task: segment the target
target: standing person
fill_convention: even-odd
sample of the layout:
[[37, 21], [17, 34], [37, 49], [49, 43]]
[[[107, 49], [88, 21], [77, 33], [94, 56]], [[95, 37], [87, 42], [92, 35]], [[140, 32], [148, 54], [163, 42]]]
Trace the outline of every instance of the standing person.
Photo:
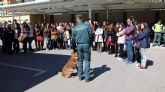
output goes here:
[[95, 37], [95, 28], [93, 23], [90, 19], [89, 23], [92, 30], [92, 35], [91, 39], [92, 43], [92, 50], [95, 51], [96, 50]]
[[63, 46], [64, 44], [63, 45], [64, 41], [63, 38], [64, 28], [62, 23], [59, 23], [59, 26], [57, 26], [57, 30], [59, 31], [58, 37], [59, 49], [63, 49], [65, 47]]
[[[134, 48], [134, 52], [135, 56], [133, 57], [135, 57], [135, 61], [137, 61], [136, 67], [137, 65], [137, 67], [140, 66], [141, 60], [140, 47], [140, 41], [136, 40], [135, 40]], [[140, 25], [142, 24], [138, 24], [137, 28], [136, 26], [137, 31], [136, 29], [136, 33], [135, 37], [139, 37], [141, 33], [141, 30]]]
[[103, 51], [107, 52], [108, 51], [107, 49], [106, 42], [106, 37], [107, 39], [106, 35], [107, 37], [108, 28], [106, 22], [103, 22]]
[[101, 25], [99, 24], [98, 23], [98, 27], [95, 32], [95, 41], [97, 44], [97, 48], [98, 52], [102, 53], [100, 52], [102, 52], [103, 42], [103, 29]]
[[7, 44], [6, 39], [6, 31], [5, 31], [7, 28], [7, 22], [4, 22], [2, 29], [3, 33], [2, 31], [2, 52], [7, 52], [7, 45], [6, 42]]
[[120, 23], [119, 26], [118, 33], [117, 31], [118, 41], [117, 41], [119, 48], [119, 57], [116, 59], [120, 60], [123, 60], [124, 58], [124, 50], [125, 38], [124, 34], [125, 30], [125, 25], [122, 23]]
[[93, 47], [93, 51], [96, 51], [97, 49], [97, 42], [95, 42], [95, 32], [98, 26], [98, 22], [97, 21], [93, 21], [92, 31], [93, 35], [92, 33], [93, 46], [91, 47]]
[[50, 30], [53, 26], [53, 24], [51, 28], [49, 24], [46, 24], [46, 27], [44, 28], [44, 32], [43, 36], [44, 34], [45, 43], [43, 44], [46, 44], [46, 50], [49, 50], [51, 46], [50, 45], [51, 43], [50, 41], [51, 37], [50, 39], [51, 35], [51, 30]]
[[137, 40], [140, 41], [140, 47], [141, 59], [141, 63], [139, 67], [139, 69], [146, 69], [146, 64], [147, 60], [146, 51], [148, 47], [149, 49], [149, 39], [148, 41], [149, 37], [150, 31], [147, 24], [145, 23], [141, 23], [140, 26], [141, 31], [142, 31], [139, 37], [137, 37]]
[[126, 28], [125, 29], [125, 43], [127, 51], [127, 58], [129, 59], [126, 60], [126, 64], [132, 64], [133, 62], [133, 49], [134, 39], [135, 29], [135, 25], [134, 25], [132, 20], [130, 19], [132, 18], [128, 18], [127, 20], [127, 24], [128, 24]]
[[107, 36], [106, 40], [106, 44], [108, 49], [108, 54], [113, 54], [115, 49], [115, 45], [114, 41], [115, 43], [115, 38], [114, 38], [116, 34], [114, 28], [114, 24], [112, 23], [108, 26], [108, 30], [106, 38]]
[[14, 51], [17, 55], [18, 54], [20, 50], [20, 47], [18, 37], [20, 36], [21, 32], [20, 28], [19, 30], [19, 25], [17, 24], [12, 25], [14, 26], [14, 30], [13, 28], [14, 32], [14, 44], [13, 45]]
[[6, 47], [5, 47], [8, 54], [11, 55], [12, 53], [12, 44], [14, 40], [14, 32], [11, 27], [11, 24], [8, 24], [6, 29], [4, 31], [4, 38], [5, 42], [6, 46], [5, 44]]
[[24, 38], [23, 41], [23, 47], [24, 53], [27, 53], [27, 45], [28, 39], [27, 39], [30, 29], [30, 28], [26, 22], [24, 22], [23, 25], [22, 34]]
[[44, 24], [45, 23], [41, 23], [40, 25], [39, 23], [40, 30], [40, 34], [42, 39], [41, 42], [41, 50], [44, 50], [43, 46], [44, 48], [44, 30], [46, 23]]
[[56, 28], [50, 28], [51, 34], [51, 43], [52, 47], [51, 45], [52, 49], [57, 50], [57, 44], [58, 32]]
[[64, 43], [65, 49], [68, 49], [69, 51], [70, 47], [70, 35], [69, 30], [70, 28], [68, 24], [66, 27], [66, 29], [63, 34]]
[[67, 24], [66, 29], [68, 32], [67, 39], [68, 37], [68, 48], [70, 51], [71, 47], [71, 42], [72, 30], [70, 25], [68, 25]]
[[118, 46], [119, 48], [117, 41], [118, 41], [117, 32], [119, 31], [119, 27], [120, 23], [116, 23], [115, 30], [114, 40], [115, 46], [115, 57], [118, 57], [117, 53], [118, 55]]
[[37, 38], [36, 31], [36, 27], [39, 25], [35, 24], [33, 28], [33, 32], [34, 40], [36, 49], [36, 51], [38, 47], [37, 46]]
[[[158, 22], [152, 26], [152, 30], [154, 31], [154, 35], [153, 46], [152, 44], [153, 47], [157, 45], [160, 46], [161, 34], [163, 33], [161, 33], [164, 29], [165, 31], [165, 28], [163, 24], [162, 25], [161, 20], [158, 20]], [[159, 43], [156, 43], [157, 42]]]
[[[73, 31], [72, 40], [74, 44], [74, 41], [77, 45], [78, 57], [78, 76], [80, 81], [82, 80], [83, 70], [83, 63], [85, 63], [85, 72], [84, 70], [85, 76], [85, 81], [88, 82], [90, 81], [90, 56], [91, 38], [92, 32], [89, 24], [85, 23], [83, 20], [83, 16], [81, 15], [77, 15], [76, 18], [77, 24], [74, 28]], [[75, 50], [75, 47], [72, 48]]]
[[44, 49], [42, 47], [42, 43], [43, 39], [41, 30], [38, 24], [35, 26], [36, 39], [37, 41], [36, 40], [37, 47], [36, 45], [37, 51]]
[[33, 28], [32, 30], [31, 26], [28, 25], [28, 29], [29, 29], [27, 37], [27, 42], [29, 45], [29, 51], [33, 51], [32, 46], [33, 36], [34, 38], [33, 33]]

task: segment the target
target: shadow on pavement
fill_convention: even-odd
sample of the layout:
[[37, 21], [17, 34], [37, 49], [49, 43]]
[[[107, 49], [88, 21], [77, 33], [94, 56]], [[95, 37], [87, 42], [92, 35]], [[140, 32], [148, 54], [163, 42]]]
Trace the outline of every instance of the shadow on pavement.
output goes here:
[[[27, 90], [54, 76], [58, 74], [59, 70], [60, 72], [66, 62], [70, 57], [71, 56], [65, 55], [46, 54], [38, 53], [30, 53], [28, 54], [23, 54], [7, 56], [1, 56], [0, 59], [0, 92], [22, 92]], [[42, 74], [39, 74], [40, 71], [45, 71], [40, 73]], [[35, 74], [39, 73], [38, 74], [38, 75]]]
[[112, 69], [106, 66], [108, 65], [101, 65], [103, 66], [91, 69], [91, 81], [92, 81], [102, 74], [106, 72], [111, 70]]
[[147, 60], [146, 67], [147, 69], [149, 66], [153, 66], [154, 64], [155, 63], [151, 60]]

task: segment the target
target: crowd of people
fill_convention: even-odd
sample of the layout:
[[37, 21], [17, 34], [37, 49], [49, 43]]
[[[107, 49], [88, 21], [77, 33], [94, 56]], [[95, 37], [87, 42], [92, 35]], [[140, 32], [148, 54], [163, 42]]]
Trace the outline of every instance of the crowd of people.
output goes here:
[[140, 69], [146, 69], [146, 64], [147, 60], [146, 53], [146, 49], [150, 47], [150, 30], [147, 24], [148, 23], [141, 22], [143, 23], [137, 23], [132, 16], [127, 20], [127, 26], [124, 25], [124, 23], [115, 23], [117, 24], [111, 23], [108, 24], [105, 22], [104, 21], [102, 27], [101, 24], [97, 22], [94, 22], [94, 28], [96, 31], [94, 32], [95, 40], [95, 45], [93, 45], [93, 49], [97, 50], [99, 52], [105, 51], [109, 54], [115, 54], [114, 57], [117, 57], [118, 61], [119, 60], [125, 61], [127, 64], [131, 64], [135, 61], [137, 61], [137, 67]]
[[[17, 54], [21, 52], [20, 49], [20, 43], [24, 44], [23, 45], [23, 52], [25, 53], [33, 51], [35, 51], [35, 48], [32, 48], [32, 41], [36, 42], [35, 43], [36, 51], [43, 50], [50, 50], [55, 49], [53, 50], [62, 49], [71, 49], [71, 39], [72, 29], [74, 25], [74, 23], [63, 23], [53, 24], [47, 23], [35, 24], [34, 26], [24, 22], [21, 24], [18, 23], [17, 20], [14, 20], [13, 23], [9, 22], [10, 23], [5, 22], [1, 28], [1, 37], [3, 45], [2, 46], [2, 51], [7, 53], [10, 54], [16, 53]], [[28, 50], [27, 48], [28, 46]]]
[[[147, 23], [145, 22], [138, 23], [134, 18], [135, 17], [131, 17], [127, 19], [126, 24], [121, 22], [115, 23], [113, 23], [105, 21], [103, 23], [95, 21], [87, 20], [89, 21], [85, 22], [89, 24], [92, 31], [91, 36], [91, 46], [93, 51], [98, 51], [99, 53], [104, 52], [108, 52], [106, 53], [110, 55], [114, 54], [114, 58], [115, 57], [119, 60], [125, 61], [128, 64], [130, 64], [137, 60], [137, 67], [140, 69], [146, 69], [146, 64], [147, 60], [146, 51], [150, 46], [150, 37], [151, 33], [150, 28], [149, 28]], [[0, 28], [0, 38], [2, 41], [2, 50], [3, 52], [11, 55], [12, 54], [17, 54], [21, 52], [20, 45], [21, 42], [23, 45], [23, 52], [25, 53], [33, 51], [45, 50], [49, 50], [68, 49], [68, 50], [72, 49], [72, 32], [74, 28], [75, 24], [76, 23], [69, 22], [71, 23], [64, 22], [66, 23], [43, 23], [35, 24], [34, 26], [29, 24], [25, 22], [20, 24], [16, 21], [18, 20], [13, 20], [13, 22], [5, 22]], [[160, 20], [154, 25], [153, 25], [152, 29], [154, 32], [154, 37], [153, 46], [160, 45], [161, 41], [162, 33], [164, 33], [165, 27], [161, 22], [161, 20]], [[35, 43], [35, 47], [37, 48], [32, 48], [32, 41], [36, 42]], [[165, 41], [165, 36], [164, 38], [164, 43]]]

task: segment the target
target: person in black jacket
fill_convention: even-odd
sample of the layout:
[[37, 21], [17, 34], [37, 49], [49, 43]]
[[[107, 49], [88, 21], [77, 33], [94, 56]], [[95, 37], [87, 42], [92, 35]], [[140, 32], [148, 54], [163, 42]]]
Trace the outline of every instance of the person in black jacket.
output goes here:
[[115, 46], [115, 57], [119, 56], [118, 55], [118, 51], [119, 47], [117, 41], [118, 41], [117, 32], [118, 32], [120, 23], [116, 23], [115, 30], [114, 40]]
[[116, 31], [114, 29], [114, 25], [111, 23], [108, 27], [107, 37], [106, 35], [107, 39], [106, 37], [106, 44], [108, 48], [108, 54], [113, 54], [115, 50], [115, 46], [116, 36]]
[[12, 29], [10, 24], [6, 26], [8, 27], [4, 29], [4, 33], [3, 37], [4, 35], [5, 45], [5, 49], [10, 56], [12, 53], [12, 44], [14, 40], [14, 31]]

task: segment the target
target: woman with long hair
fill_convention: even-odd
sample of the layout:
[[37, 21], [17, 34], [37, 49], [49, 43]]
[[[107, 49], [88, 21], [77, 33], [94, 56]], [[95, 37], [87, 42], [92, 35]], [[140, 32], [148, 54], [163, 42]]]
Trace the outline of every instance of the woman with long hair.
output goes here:
[[102, 53], [100, 52], [102, 52], [103, 42], [103, 29], [101, 25], [101, 24], [98, 23], [98, 27], [95, 32], [95, 41], [97, 44], [97, 48], [98, 52]]
[[57, 50], [57, 44], [58, 32], [56, 28], [51, 27], [50, 29], [51, 35], [51, 43], [52, 47], [51, 45], [52, 49]]
[[44, 49], [42, 47], [42, 43], [43, 39], [41, 30], [38, 24], [36, 24], [34, 30], [35, 28], [36, 38], [36, 47], [37, 51], [40, 50]]
[[[122, 22], [121, 24], [120, 22], [119, 27], [117, 34], [118, 39], [117, 43], [119, 48], [119, 55], [117, 59], [119, 60], [123, 60], [124, 58], [124, 50], [125, 38], [124, 34], [125, 28], [125, 26]], [[118, 54], [117, 51], [116, 53]]]
[[108, 29], [106, 41], [106, 43], [108, 50], [108, 54], [113, 54], [114, 52], [115, 46], [115, 42], [114, 44], [115, 40], [114, 38], [116, 34], [114, 28], [114, 24], [112, 22], [110, 25], [109, 23]]
[[18, 24], [13, 24], [14, 36], [14, 41], [13, 45], [14, 51], [17, 55], [18, 54], [20, 50], [19, 40], [18, 39], [21, 33], [21, 30], [18, 29], [20, 28]]
[[140, 41], [140, 46], [141, 60], [140, 66], [138, 66], [140, 70], [146, 69], [147, 58], [146, 53], [147, 48], [149, 48], [149, 44], [150, 44], [149, 40], [150, 30], [148, 27], [147, 23], [141, 23], [140, 26], [141, 33], [140, 33], [139, 37], [135, 38], [139, 41]]

